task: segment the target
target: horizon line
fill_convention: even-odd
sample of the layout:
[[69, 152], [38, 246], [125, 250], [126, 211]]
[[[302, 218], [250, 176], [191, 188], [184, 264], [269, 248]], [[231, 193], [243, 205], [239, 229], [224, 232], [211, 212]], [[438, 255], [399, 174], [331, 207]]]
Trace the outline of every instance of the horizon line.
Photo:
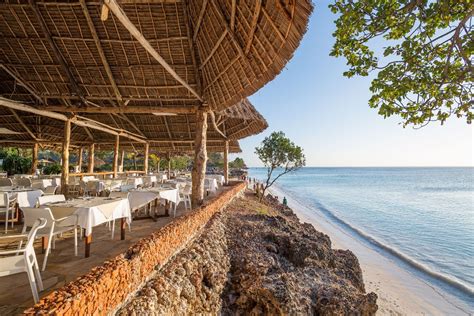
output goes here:
[[[402, 166], [398, 166], [394, 165], [388, 166], [378, 165], [380, 166], [305, 166], [300, 168], [474, 168], [474, 165], [424, 165]], [[248, 166], [248, 168], [267, 168], [264, 166]]]

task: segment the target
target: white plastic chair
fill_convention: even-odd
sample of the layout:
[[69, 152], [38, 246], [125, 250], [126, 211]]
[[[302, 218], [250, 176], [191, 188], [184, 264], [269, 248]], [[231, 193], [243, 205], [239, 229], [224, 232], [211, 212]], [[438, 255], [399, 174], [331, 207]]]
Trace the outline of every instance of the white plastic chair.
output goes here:
[[37, 205], [40, 206], [41, 206], [48, 203], [63, 202], [67, 201], [66, 200], [65, 196], [61, 194], [57, 194], [59, 195], [47, 195], [41, 196], [37, 198]]
[[22, 178], [17, 179], [16, 182], [17, 186], [24, 187], [31, 187], [32, 184], [31, 179], [22, 177]]
[[49, 186], [45, 188], [43, 192], [44, 195], [54, 195], [56, 193], [58, 186]]
[[55, 219], [50, 209], [48, 208], [36, 208], [24, 207], [22, 209], [24, 216], [24, 225], [22, 233], [26, 232], [27, 227], [32, 227], [38, 218], [45, 218], [47, 221], [46, 226], [38, 231], [37, 237], [48, 237], [48, 243], [42, 267], [42, 271], [44, 272], [49, 254], [51, 251], [51, 245], [55, 246], [54, 240], [55, 236], [68, 231], [74, 231], [74, 238], [75, 256], [77, 256], [77, 238], [78, 218], [76, 214], [71, 215], [60, 219]]
[[11, 197], [9, 193], [5, 192], [1, 194], [0, 195], [0, 214], [3, 213], [5, 214], [5, 234], [6, 234], [8, 230], [9, 214], [11, 214], [11, 225], [13, 229], [14, 223], [14, 208], [16, 201], [16, 197]]
[[176, 211], [177, 205], [178, 207], [181, 202], [184, 202], [185, 208], [185, 210], [191, 209], [191, 191], [192, 189], [190, 185], [186, 185], [183, 187], [179, 187], [178, 189], [179, 195], [177, 203], [175, 203], [174, 210], [174, 216], [176, 215]]
[[0, 277], [25, 272], [27, 273], [35, 304], [39, 301], [38, 290], [43, 291], [43, 285], [33, 245], [38, 231], [46, 226], [47, 220], [43, 218], [39, 218], [34, 223], [28, 235], [23, 234], [21, 235], [13, 235], [0, 237], [0, 240], [16, 238], [27, 238], [26, 247], [21, 248], [22, 243], [20, 243], [20, 248], [13, 250], [4, 250], [0, 251], [0, 256], [9, 255], [11, 256], [0, 258]]
[[13, 186], [13, 183], [11, 179], [9, 178], [0, 178], [0, 186]]

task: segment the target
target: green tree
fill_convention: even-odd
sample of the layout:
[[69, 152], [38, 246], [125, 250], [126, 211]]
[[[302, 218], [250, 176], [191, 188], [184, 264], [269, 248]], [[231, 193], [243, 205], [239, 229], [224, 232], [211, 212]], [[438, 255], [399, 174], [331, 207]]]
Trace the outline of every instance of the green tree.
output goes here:
[[[473, 118], [474, 72], [472, 64], [472, 58], [474, 47], [473, 20], [474, 6], [472, 0], [388, 0], [384, 1], [372, 0], [336, 0], [329, 7], [338, 17], [335, 22], [336, 30], [333, 35], [336, 41], [331, 52], [331, 56], [345, 56], [349, 69], [343, 74], [349, 78], [355, 75], [368, 76], [372, 71], [377, 73], [371, 84], [372, 96], [369, 101], [370, 108], [378, 108], [378, 113], [386, 118], [392, 115], [398, 115], [402, 118], [404, 127], [408, 125], [423, 126], [432, 121], [440, 121], [442, 125], [450, 115], [465, 118], [470, 125]], [[385, 47], [379, 49], [381, 38]]]
[[5, 171], [10, 175], [17, 174], [25, 174], [29, 172], [32, 164], [31, 152], [23, 149], [15, 148], [5, 148], [0, 150], [0, 159], [3, 159], [2, 168]]
[[[293, 172], [306, 165], [305, 156], [301, 147], [297, 146], [280, 131], [281, 132], [274, 132], [269, 136], [264, 139], [260, 146], [255, 149], [255, 152], [264, 165], [267, 169], [267, 178], [263, 187], [262, 198], [265, 194], [266, 190], [270, 187], [282, 176], [288, 173]], [[274, 173], [275, 171], [279, 172], [276, 176]]]
[[238, 157], [233, 160], [234, 161], [229, 162], [229, 168], [240, 169], [242, 169], [247, 168], [247, 167], [243, 159], [239, 157]]

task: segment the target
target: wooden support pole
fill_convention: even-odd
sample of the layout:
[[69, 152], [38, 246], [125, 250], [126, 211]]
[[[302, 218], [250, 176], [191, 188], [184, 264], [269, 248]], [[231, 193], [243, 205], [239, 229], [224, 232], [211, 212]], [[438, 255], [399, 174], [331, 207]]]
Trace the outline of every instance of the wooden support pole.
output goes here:
[[113, 178], [117, 178], [118, 174], [118, 162], [119, 148], [120, 136], [118, 135], [116, 135], [115, 143], [114, 147], [114, 151], [113, 170]]
[[208, 124], [207, 121], [208, 111], [208, 107], [204, 107], [199, 109], [197, 113], [195, 140], [195, 145], [194, 149], [195, 151], [193, 168], [192, 173], [192, 206], [195, 207], [202, 205], [204, 198], [204, 184], [206, 168], [207, 158], [207, 154], [206, 141]]
[[39, 144], [37, 143], [36, 142], [33, 146], [32, 153], [32, 157], [31, 174], [34, 175], [35, 175], [37, 170], [38, 160], [38, 152]]
[[94, 171], [94, 156], [95, 144], [91, 143], [89, 147], [88, 160], [88, 173], [93, 173]]
[[67, 120], [65, 123], [64, 128], [64, 135], [62, 151], [62, 155], [61, 188], [61, 193], [65, 195], [66, 195], [68, 191], [69, 171], [69, 150], [71, 131], [71, 120]]
[[149, 152], [149, 144], [147, 143], [145, 143], [145, 147], [144, 160], [144, 170], [145, 174], [148, 174], [148, 168]]
[[83, 147], [81, 147], [83, 146], [79, 147], [78, 154], [78, 165], [79, 173], [83, 172], [82, 171], [83, 157]]
[[168, 179], [171, 179], [171, 154], [169, 153], [167, 154], [168, 168], [167, 175]]
[[120, 170], [118, 171], [123, 172], [124, 170], [124, 162], [125, 152], [123, 149], [121, 155]]
[[224, 174], [225, 184], [227, 185], [229, 182], [229, 166], [228, 157], [229, 147], [229, 143], [230, 142], [226, 141], [224, 143], [223, 159], [224, 157]]

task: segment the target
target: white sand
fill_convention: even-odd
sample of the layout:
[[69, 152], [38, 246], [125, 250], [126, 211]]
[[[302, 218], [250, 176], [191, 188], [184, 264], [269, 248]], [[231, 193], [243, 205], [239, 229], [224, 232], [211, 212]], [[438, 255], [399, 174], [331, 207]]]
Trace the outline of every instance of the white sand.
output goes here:
[[[379, 253], [376, 249], [364, 243], [327, 219], [324, 215], [303, 205], [297, 201], [287, 196], [288, 204], [302, 221], [312, 224], [316, 229], [328, 235], [331, 239], [333, 248], [344, 249], [350, 249], [358, 258], [362, 269], [367, 292], [375, 292], [378, 296], [377, 302], [379, 307], [378, 314], [383, 315], [469, 315], [467, 306], [456, 298], [433, 287], [415, 275], [400, 266], [388, 256]], [[270, 191], [272, 195], [277, 195], [281, 201], [284, 195], [278, 188], [271, 187]]]

